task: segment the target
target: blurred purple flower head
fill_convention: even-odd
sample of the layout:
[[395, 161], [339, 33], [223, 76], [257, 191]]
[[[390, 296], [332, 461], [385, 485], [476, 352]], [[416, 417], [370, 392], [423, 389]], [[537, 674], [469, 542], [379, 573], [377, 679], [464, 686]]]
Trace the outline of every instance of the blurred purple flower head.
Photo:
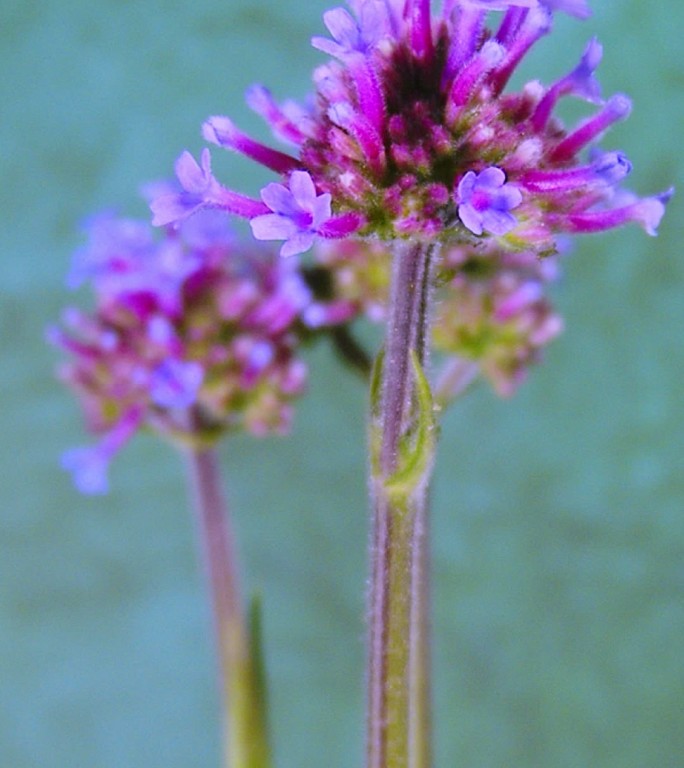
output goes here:
[[209, 442], [228, 430], [242, 429], [256, 435], [287, 431], [291, 417], [292, 400], [303, 392], [306, 381], [306, 366], [296, 357], [302, 317], [311, 303], [311, 295], [294, 262], [280, 260], [275, 253], [254, 244], [239, 245], [221, 212], [202, 211], [184, 221], [178, 228], [157, 232], [142, 223], [102, 213], [87, 224], [88, 243], [76, 253], [68, 284], [76, 286], [88, 281], [96, 294], [94, 311], [65, 310], [62, 325], [48, 330], [50, 340], [69, 354], [60, 369], [60, 377], [80, 395], [90, 430], [101, 437], [99, 443], [89, 448], [76, 448], [63, 455], [63, 466], [72, 472], [77, 486], [86, 493], [104, 492], [107, 487], [107, 467], [113, 455], [140, 427], [147, 426], [175, 440]]
[[[444, 385], [454, 368], [467, 373], [469, 383], [480, 376], [490, 383], [498, 395], [507, 397], [512, 395], [525, 378], [531, 366], [541, 360], [544, 348], [562, 331], [563, 321], [553, 308], [548, 295], [549, 286], [559, 277], [559, 256], [551, 255], [541, 259], [533, 252], [507, 251], [493, 245], [489, 247], [455, 246], [444, 249], [435, 297], [436, 310], [433, 327], [433, 345], [436, 352], [435, 367], [442, 370], [435, 383], [435, 391], [446, 404], [452, 397]], [[315, 326], [332, 326], [364, 316], [372, 322], [384, 322], [389, 295], [391, 253], [381, 241], [350, 241], [342, 243], [323, 243], [313, 249], [316, 262], [328, 269], [333, 285], [331, 292], [334, 300], [314, 302], [307, 310], [303, 321]]]
[[[631, 166], [622, 153], [611, 153], [620, 163], [609, 167], [581, 157], [613, 124], [628, 117], [631, 101], [620, 93], [603, 102], [595, 74], [603, 51], [598, 41], [591, 40], [573, 71], [546, 86], [534, 80], [517, 92], [507, 92], [506, 85], [529, 49], [551, 30], [554, 12], [562, 11], [581, 19], [590, 15], [586, 0], [443, 0], [439, 11], [427, 0], [349, 0], [350, 10], [335, 8], [323, 14], [330, 37], [315, 37], [312, 45], [333, 58], [314, 71], [315, 97], [302, 105], [278, 104], [264, 87], [254, 86], [247, 101], [292, 148], [291, 154], [277, 151], [242, 134], [227, 117], [211, 117], [204, 125], [205, 139], [262, 163], [281, 178], [262, 189], [261, 200], [247, 198], [220, 185], [211, 174], [206, 154], [200, 166], [183, 154], [176, 170], [185, 192], [156, 201], [153, 207], [159, 224], [177, 220], [202, 207], [218, 208], [251, 220], [256, 238], [284, 241], [283, 254], [305, 252], [320, 238], [372, 237], [385, 242], [403, 238], [472, 245], [493, 240], [504, 248], [546, 254], [555, 251], [558, 237], [566, 233], [595, 232], [635, 221], [653, 235], [665, 210], [669, 192], [622, 204], [616, 190]], [[568, 130], [553, 114], [559, 99], [573, 97], [595, 105], [595, 114]]]
[[547, 287], [558, 275], [557, 257], [551, 256], [541, 260], [531, 252], [509, 252], [499, 249], [477, 252], [470, 248], [456, 247], [445, 253], [445, 272], [452, 274], [441, 292], [434, 327], [435, 349], [462, 363], [470, 362], [481, 375], [488, 380], [499, 396], [510, 397], [525, 377], [531, 365], [539, 361], [544, 347], [563, 330], [563, 322], [548, 300]]

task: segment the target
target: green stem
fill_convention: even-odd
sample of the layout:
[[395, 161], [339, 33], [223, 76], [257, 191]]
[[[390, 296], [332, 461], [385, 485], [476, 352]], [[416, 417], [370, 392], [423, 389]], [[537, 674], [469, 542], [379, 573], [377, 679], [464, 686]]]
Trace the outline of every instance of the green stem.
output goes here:
[[263, 680], [259, 650], [258, 623], [253, 616], [248, 626], [241, 601], [234, 543], [228, 517], [228, 511], [222, 491], [218, 461], [214, 449], [198, 448], [187, 450], [188, 472], [192, 490], [193, 504], [204, 566], [206, 573], [215, 625], [219, 667], [219, 682], [224, 712], [224, 751], [226, 768], [269, 768], [271, 763], [267, 729]]
[[379, 407], [374, 415], [371, 439], [374, 452], [372, 485], [373, 499], [373, 525], [371, 559], [368, 742], [368, 768], [428, 768], [431, 763], [429, 646], [428, 633], [428, 485], [432, 463], [431, 397], [422, 371], [426, 361], [430, 313], [432, 248], [424, 245], [399, 243], [395, 246], [391, 294], [384, 355], [380, 372]]

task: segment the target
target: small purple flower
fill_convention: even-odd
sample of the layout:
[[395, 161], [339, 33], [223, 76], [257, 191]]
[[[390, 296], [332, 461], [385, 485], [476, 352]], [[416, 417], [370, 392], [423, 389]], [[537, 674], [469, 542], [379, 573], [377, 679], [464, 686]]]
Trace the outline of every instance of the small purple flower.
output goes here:
[[389, 33], [389, 19], [386, 8], [374, 0], [366, 1], [359, 4], [359, 23], [356, 22], [349, 12], [342, 8], [335, 8], [324, 13], [324, 22], [334, 40], [320, 37], [314, 37], [311, 44], [319, 50], [341, 59], [356, 54], [365, 54], [375, 46], [381, 38]]
[[118, 421], [110, 431], [103, 436], [99, 443], [92, 446], [72, 448], [64, 452], [61, 458], [61, 465], [63, 469], [71, 473], [77, 489], [82, 493], [89, 495], [99, 495], [106, 494], [109, 488], [108, 477], [108, 468], [113, 457], [132, 436], [138, 427], [141, 419], [140, 409], [132, 408]]
[[261, 197], [272, 213], [261, 215], [251, 219], [250, 224], [255, 238], [259, 240], [286, 240], [280, 251], [282, 256], [290, 256], [302, 253], [310, 249], [324, 224], [332, 218], [331, 196], [328, 192], [318, 196], [312, 178], [307, 172], [295, 171], [289, 177], [289, 188], [281, 184], [271, 183], [262, 190]]
[[187, 150], [181, 154], [175, 165], [176, 175], [182, 191], [174, 193], [166, 193], [152, 200], [150, 207], [153, 213], [152, 225], [159, 226], [182, 221], [200, 210], [207, 208], [221, 209], [240, 216], [250, 217], [263, 213], [263, 205], [257, 201], [226, 189], [214, 177], [211, 168], [211, 158], [209, 150], [205, 149], [201, 155], [200, 165]]
[[150, 397], [153, 403], [162, 408], [174, 408], [178, 409], [187, 408], [196, 402], [204, 377], [204, 370], [200, 363], [169, 359], [163, 361], [152, 371], [150, 379]]
[[178, 181], [182, 189], [176, 193], [167, 193], [153, 200], [151, 206], [153, 214], [153, 225], [158, 226], [182, 220], [186, 218], [205, 206], [220, 186], [213, 176], [211, 169], [211, 157], [209, 151], [205, 149], [201, 154], [201, 166], [189, 152], [183, 152], [176, 162], [175, 169]]
[[473, 234], [480, 235], [485, 231], [497, 236], [503, 236], [517, 225], [517, 218], [509, 212], [522, 203], [522, 193], [515, 185], [505, 183], [506, 179], [505, 173], [498, 167], [490, 167], [478, 174], [472, 171], [466, 173], [459, 183], [457, 192], [458, 212], [461, 221]]
[[81, 493], [88, 495], [104, 495], [109, 491], [108, 470], [111, 457], [104, 455], [99, 444], [92, 446], [72, 448], [64, 452], [61, 458], [61, 467], [72, 475], [74, 484]]

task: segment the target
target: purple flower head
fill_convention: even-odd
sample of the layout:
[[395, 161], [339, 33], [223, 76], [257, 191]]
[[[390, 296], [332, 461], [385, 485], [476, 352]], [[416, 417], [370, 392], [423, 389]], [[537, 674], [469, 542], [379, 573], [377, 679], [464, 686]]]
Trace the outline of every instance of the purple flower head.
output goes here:
[[539, 361], [543, 350], [562, 330], [563, 324], [546, 297], [546, 284], [558, 276], [555, 256], [540, 260], [535, 253], [502, 251], [495, 249], [475, 252], [468, 248], [455, 248], [445, 255], [450, 278], [442, 290], [434, 331], [435, 348], [447, 356], [441, 383], [436, 387], [444, 399], [449, 400], [448, 384], [452, 370], [471, 369], [470, 380], [479, 372], [502, 397], [511, 396], [526, 376], [530, 366]]
[[[203, 160], [200, 184], [182, 183], [195, 197], [189, 203], [221, 208], [251, 220], [256, 238], [284, 240], [282, 253], [304, 253], [318, 238], [343, 239], [351, 235], [383, 241], [414, 239], [457, 245], [472, 241], [473, 233], [484, 239], [506, 236], [507, 247], [544, 254], [553, 252], [563, 234], [593, 230], [593, 213], [610, 205], [622, 168], [588, 173], [585, 154], [614, 123], [627, 117], [631, 102], [620, 93], [602, 102], [596, 72], [602, 53], [600, 43], [591, 39], [575, 69], [547, 87], [535, 79], [518, 91], [507, 91], [510, 80], [530, 49], [552, 30], [555, 11], [585, 18], [590, 11], [585, 0], [443, 0], [442, 5], [424, 0], [351, 0], [348, 9], [334, 8], [323, 16], [331, 38], [314, 37], [314, 47], [333, 57], [314, 71], [314, 96], [298, 109], [289, 101], [280, 106], [265, 88], [255, 87], [248, 94], [249, 103], [293, 149], [286, 156], [245, 136], [228, 118], [211, 117], [204, 128], [205, 138], [259, 162], [280, 177], [262, 190], [262, 201], [251, 200], [211, 182]], [[593, 116], [566, 130], [554, 113], [559, 100], [575, 96], [597, 106]], [[646, 209], [655, 210], [655, 203], [647, 202], [629, 212], [605, 216], [601, 223], [615, 225], [644, 220]], [[157, 220], [172, 221], [173, 206], [166, 205], [166, 213]], [[540, 183], [555, 176], [566, 180], [559, 185]], [[187, 210], [179, 205], [179, 219]]]
[[[63, 327], [50, 328], [47, 337], [67, 354], [59, 375], [80, 396], [90, 430], [102, 439], [92, 448], [73, 449], [62, 460], [83, 492], [105, 492], [107, 467], [112, 457], [139, 427], [146, 426], [172, 439], [211, 441], [227, 430], [242, 429], [258, 435], [287, 430], [292, 414], [291, 401], [303, 391], [306, 379], [304, 366], [296, 357], [302, 318], [312, 297], [294, 262], [279, 260], [274, 252], [253, 245], [241, 246], [226, 226], [223, 212], [199, 210], [177, 228], [142, 234], [144, 225], [111, 218], [93, 218], [90, 242], [79, 254], [80, 263], [98, 265], [89, 272], [95, 295], [95, 309], [90, 313], [74, 310], [65, 313]], [[127, 239], [121, 233], [138, 233]], [[106, 232], [113, 234], [108, 245]]]
[[491, 167], [478, 174], [472, 171], [467, 173], [458, 185], [458, 214], [466, 228], [476, 235], [480, 235], [485, 231], [498, 236], [504, 235], [516, 226], [518, 220], [509, 212], [522, 203], [522, 193], [517, 187], [505, 183], [505, 173], [497, 167]]

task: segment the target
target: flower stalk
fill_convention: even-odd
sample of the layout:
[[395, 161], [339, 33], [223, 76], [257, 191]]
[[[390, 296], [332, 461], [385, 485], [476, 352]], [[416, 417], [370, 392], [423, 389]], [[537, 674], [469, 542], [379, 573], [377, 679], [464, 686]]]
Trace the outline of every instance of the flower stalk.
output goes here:
[[271, 763], [259, 638], [258, 614], [254, 614], [250, 623], [246, 619], [241, 599], [234, 541], [228, 517], [228, 509], [222, 492], [219, 468], [215, 450], [211, 448], [192, 448], [187, 451], [188, 473], [191, 487], [200, 547], [208, 584], [215, 626], [219, 672], [219, 686], [222, 699], [224, 723], [224, 755], [226, 768], [269, 768]]
[[371, 565], [368, 718], [368, 768], [427, 768], [430, 763], [430, 723], [429, 712], [430, 684], [427, 628], [428, 620], [428, 591], [427, 487], [432, 467], [432, 402], [423, 369], [426, 362], [429, 325], [433, 248], [424, 244], [400, 242], [394, 248], [391, 294], [384, 353], [372, 395], [373, 423], [371, 435], [373, 526], [371, 550]]

